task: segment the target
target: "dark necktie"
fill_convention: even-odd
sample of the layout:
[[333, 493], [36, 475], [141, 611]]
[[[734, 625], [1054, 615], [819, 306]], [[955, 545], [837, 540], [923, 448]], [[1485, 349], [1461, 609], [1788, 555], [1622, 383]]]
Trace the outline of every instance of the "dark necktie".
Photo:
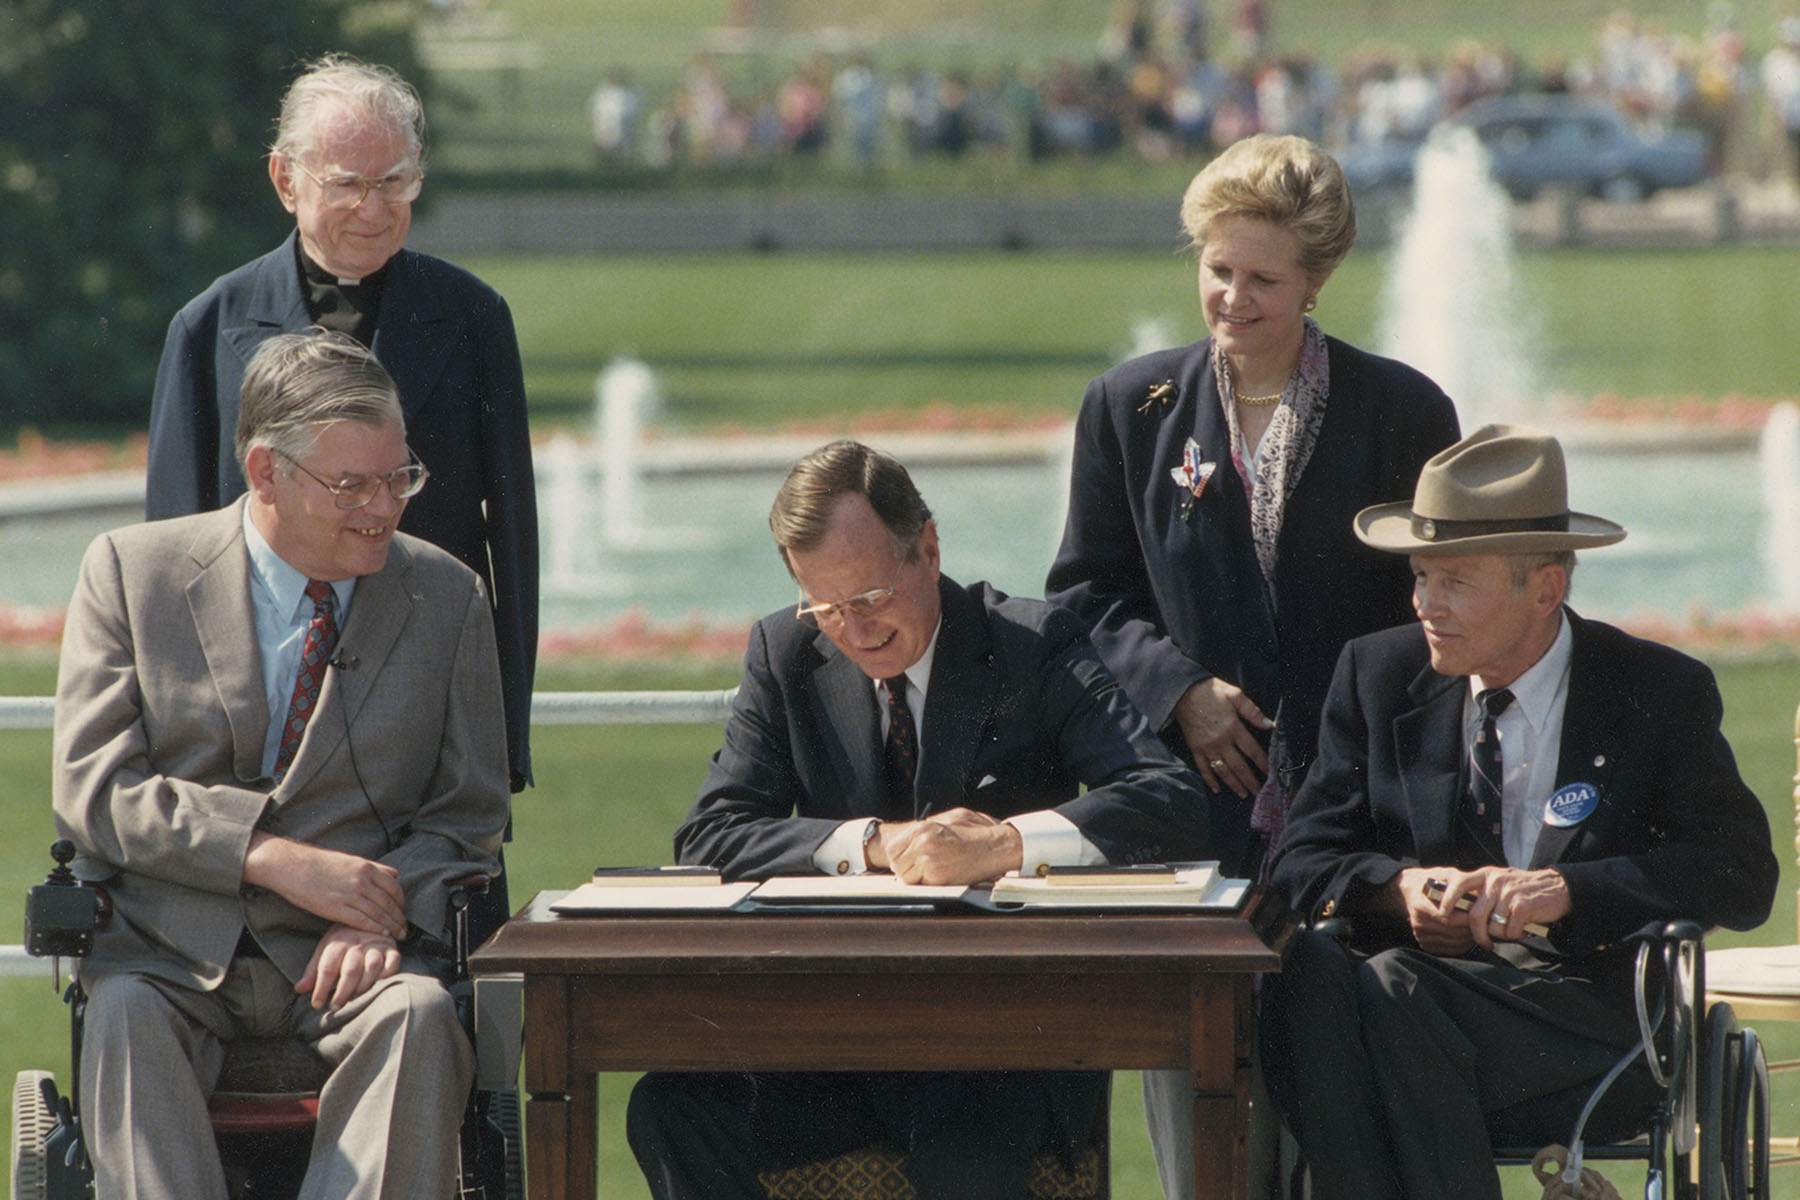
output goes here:
[[1491, 838], [1493, 847], [1502, 846], [1503, 765], [1500, 741], [1497, 729], [1497, 719], [1515, 700], [1509, 688], [1487, 689], [1477, 695], [1477, 702], [1482, 711], [1481, 725], [1471, 751], [1469, 790], [1475, 828], [1484, 842]]
[[884, 756], [890, 801], [888, 820], [912, 820], [914, 816], [913, 790], [918, 756], [917, 732], [906, 696], [906, 677], [902, 675], [881, 681], [887, 697], [889, 721], [884, 750]]
[[329, 584], [316, 580], [309, 580], [304, 594], [314, 602], [314, 612], [307, 628], [299, 666], [285, 721], [274, 769], [274, 777], [278, 780], [284, 776], [296, 753], [308, 721], [317, 703], [328, 661], [335, 647], [338, 633], [335, 617], [335, 595]]

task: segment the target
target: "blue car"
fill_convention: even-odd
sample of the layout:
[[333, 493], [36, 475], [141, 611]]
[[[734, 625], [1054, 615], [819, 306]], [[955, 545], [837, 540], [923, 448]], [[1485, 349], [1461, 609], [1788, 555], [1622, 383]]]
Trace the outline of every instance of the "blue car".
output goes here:
[[[1692, 186], [1710, 177], [1709, 150], [1705, 137], [1694, 130], [1642, 131], [1630, 124], [1610, 101], [1559, 94], [1534, 94], [1497, 97], [1478, 102], [1438, 125], [1470, 128], [1487, 153], [1491, 176], [1515, 199], [1530, 200], [1546, 187], [1559, 187], [1615, 201], [1638, 201], [1662, 189]], [[1337, 155], [1356, 196], [1372, 198], [1412, 185], [1415, 158], [1423, 143], [1394, 140], [1348, 147]]]

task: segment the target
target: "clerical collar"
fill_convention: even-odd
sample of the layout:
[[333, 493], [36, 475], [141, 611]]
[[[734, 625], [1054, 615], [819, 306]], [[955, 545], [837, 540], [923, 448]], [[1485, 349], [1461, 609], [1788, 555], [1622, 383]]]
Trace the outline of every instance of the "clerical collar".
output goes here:
[[349, 287], [376, 286], [384, 282], [392, 263], [391, 258], [373, 273], [360, 279], [336, 276], [314, 261], [306, 251], [302, 240], [296, 239], [297, 258], [304, 278], [313, 284]]
[[380, 308], [391, 261], [360, 281], [344, 280], [332, 275], [310, 258], [297, 238], [296, 251], [305, 303], [309, 318], [315, 325], [347, 334], [366, 347], [372, 347]]

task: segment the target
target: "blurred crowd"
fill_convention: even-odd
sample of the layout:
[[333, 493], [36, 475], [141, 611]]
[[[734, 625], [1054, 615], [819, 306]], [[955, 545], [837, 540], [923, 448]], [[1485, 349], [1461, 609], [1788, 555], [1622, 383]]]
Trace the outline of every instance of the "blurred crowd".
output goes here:
[[1760, 62], [1752, 53], [1729, 2], [1718, 0], [1698, 12], [1695, 30], [1673, 30], [1621, 10], [1603, 21], [1590, 52], [1568, 62], [1557, 56], [1526, 64], [1506, 48], [1464, 41], [1439, 58], [1369, 47], [1328, 63], [1304, 53], [1269, 52], [1270, 0], [1119, 0], [1088, 60], [1065, 59], [1042, 71], [940, 70], [898, 65], [858, 53], [836, 62], [817, 54], [777, 81], [744, 85], [710, 53], [697, 54], [673, 94], [648, 94], [625, 68], [609, 71], [591, 95], [588, 113], [594, 148], [601, 161], [666, 167], [723, 167], [834, 154], [862, 169], [936, 156], [1009, 155], [1032, 161], [1128, 152], [1154, 162], [1181, 155], [1207, 156], [1252, 131], [1293, 132], [1330, 146], [1423, 135], [1432, 123], [1486, 96], [1521, 91], [1565, 91], [1607, 97], [1640, 123], [1697, 129], [1709, 137], [1716, 166], [1751, 155], [1758, 113], [1765, 114], [1780, 154], [1791, 159], [1800, 130], [1800, 20], [1782, 20]]

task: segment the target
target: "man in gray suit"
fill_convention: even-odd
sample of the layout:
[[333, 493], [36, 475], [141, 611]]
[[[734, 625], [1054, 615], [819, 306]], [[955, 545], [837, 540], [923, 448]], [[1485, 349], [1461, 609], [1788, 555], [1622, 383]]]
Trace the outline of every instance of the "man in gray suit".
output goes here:
[[506, 746], [490, 607], [477, 576], [440, 550], [395, 531], [398, 518], [427, 476], [410, 451], [393, 381], [370, 353], [345, 335], [317, 331], [269, 338], [247, 368], [235, 444], [249, 494], [225, 510], [113, 531], [89, 547], [69, 611], [62, 652], [54, 736], [54, 806], [59, 830], [79, 846], [78, 873], [105, 884], [114, 908], [81, 972], [89, 996], [81, 1068], [86, 1134], [100, 1196], [224, 1199], [226, 1190], [205, 1107], [230, 1039], [291, 1034], [330, 1063], [303, 1198], [450, 1195], [460, 1114], [474, 1059], [447, 993], [415, 950], [445, 933], [448, 885], [471, 872], [493, 872], [509, 803]]

